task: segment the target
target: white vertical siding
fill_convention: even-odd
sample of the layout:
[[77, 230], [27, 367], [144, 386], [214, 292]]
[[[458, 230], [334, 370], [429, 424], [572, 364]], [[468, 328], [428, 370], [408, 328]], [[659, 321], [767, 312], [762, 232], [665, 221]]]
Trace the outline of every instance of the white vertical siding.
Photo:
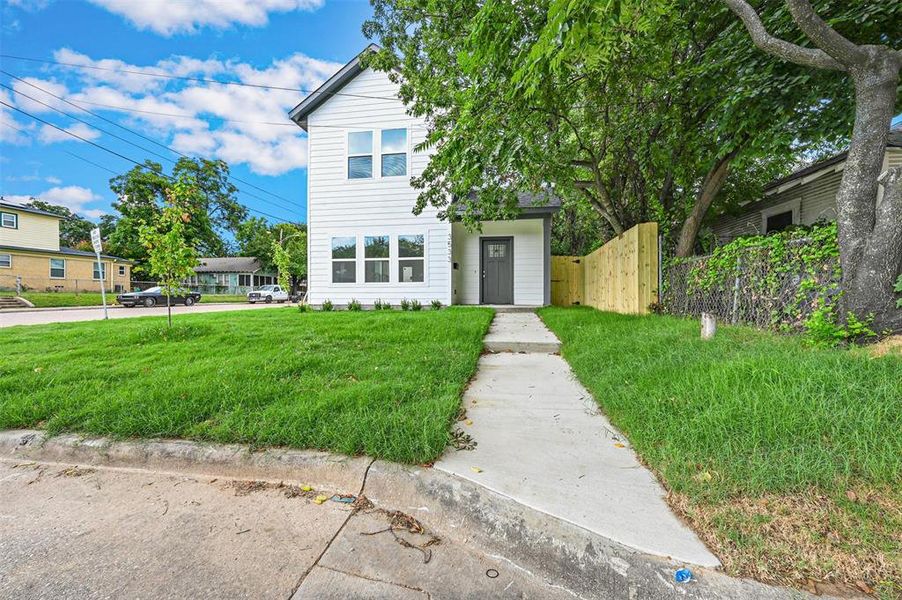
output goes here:
[[482, 232], [469, 232], [463, 225], [456, 223], [452, 226], [453, 249], [453, 261], [459, 266], [453, 279], [455, 303], [466, 304], [479, 304], [481, 271], [480, 260], [480, 237], [513, 237], [514, 275], [514, 305], [544, 305], [544, 235], [543, 218], [534, 218], [509, 221], [492, 221], [482, 223]]
[[[425, 303], [437, 299], [446, 304], [451, 303], [450, 266], [450, 224], [439, 220], [436, 209], [428, 207], [418, 216], [412, 213], [418, 193], [409, 183], [410, 178], [421, 174], [428, 161], [428, 153], [414, 153], [412, 148], [424, 140], [426, 130], [422, 122], [407, 115], [403, 104], [397, 97], [398, 87], [384, 74], [367, 69], [350, 82], [335, 96], [315, 110], [308, 118], [309, 161], [308, 165], [309, 297], [313, 304], [328, 299], [341, 305], [354, 298], [366, 304], [378, 299], [397, 303], [403, 298], [417, 299]], [[379, 161], [380, 129], [408, 128], [408, 173], [406, 177], [381, 178]], [[426, 259], [424, 283], [397, 283], [397, 235], [424, 234], [426, 244]], [[391, 283], [363, 283], [363, 237], [367, 235], [391, 235]], [[347, 179], [347, 133], [355, 130], [374, 130], [373, 179]], [[331, 280], [331, 237], [357, 236], [358, 240], [357, 284], [333, 284]]]

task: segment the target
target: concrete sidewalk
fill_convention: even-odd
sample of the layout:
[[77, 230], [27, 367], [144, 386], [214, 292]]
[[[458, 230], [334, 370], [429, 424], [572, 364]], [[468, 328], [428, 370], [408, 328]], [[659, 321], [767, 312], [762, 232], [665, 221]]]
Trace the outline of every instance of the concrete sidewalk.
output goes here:
[[712, 568], [721, 564], [690, 529], [671, 512], [664, 499], [664, 491], [651, 473], [640, 464], [627, 441], [606, 419], [587, 390], [575, 378], [568, 365], [560, 356], [541, 352], [556, 346], [556, 339], [535, 314], [498, 313], [486, 342], [486, 349], [510, 347], [516, 351], [485, 355], [480, 359], [478, 372], [462, 400], [469, 419], [459, 425], [478, 443], [473, 451], [449, 451], [435, 464], [435, 468], [469, 480], [519, 502], [641, 552]]

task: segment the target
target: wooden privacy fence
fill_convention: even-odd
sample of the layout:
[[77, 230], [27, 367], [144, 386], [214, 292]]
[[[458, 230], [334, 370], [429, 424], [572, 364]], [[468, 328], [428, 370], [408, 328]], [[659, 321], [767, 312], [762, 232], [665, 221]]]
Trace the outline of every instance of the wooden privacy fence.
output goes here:
[[602, 310], [628, 314], [648, 314], [650, 304], [658, 303], [659, 279], [659, 247], [657, 222], [638, 224], [585, 257], [569, 256], [553, 256], [551, 263], [551, 303], [558, 306], [587, 305]]

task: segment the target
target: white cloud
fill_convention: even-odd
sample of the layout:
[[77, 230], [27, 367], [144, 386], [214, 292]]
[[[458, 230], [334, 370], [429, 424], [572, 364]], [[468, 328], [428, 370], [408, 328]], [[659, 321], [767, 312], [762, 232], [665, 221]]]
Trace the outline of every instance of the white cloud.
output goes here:
[[[65, 97], [68, 93], [66, 86], [53, 80], [43, 80], [32, 77], [24, 77], [24, 81], [14, 80], [12, 87], [18, 93], [13, 95], [15, 103], [20, 109], [33, 113], [55, 113], [56, 111], [45, 105], [56, 106], [62, 106], [59, 101], [42, 90], [59, 97]], [[27, 98], [35, 98], [36, 102]]]
[[[69, 100], [90, 110], [117, 113], [126, 119], [123, 123], [188, 155], [222, 159], [232, 164], [246, 164], [257, 174], [278, 175], [307, 165], [303, 131], [291, 125], [287, 112], [302, 99], [306, 92], [237, 86], [203, 81], [144, 77], [132, 74], [93, 70], [93, 66], [198, 78], [219, 78], [251, 84], [312, 90], [340, 68], [339, 64], [316, 59], [297, 53], [275, 61], [262, 68], [232, 60], [204, 59], [176, 56], [146, 66], [132, 65], [109, 59], [97, 60], [69, 49], [61, 49], [54, 54], [58, 60], [83, 66], [75, 74], [86, 87], [79, 88], [67, 80], [70, 86], [78, 91], [69, 95]], [[141, 151], [128, 152], [137, 159]]]
[[139, 29], [149, 29], [166, 37], [178, 33], [196, 33], [203, 27], [222, 29], [235, 25], [262, 26], [268, 24], [269, 13], [314, 10], [322, 6], [324, 0], [187, 0], [168, 2], [162, 7], [162, 0], [89, 0], [94, 4], [123, 17]]
[[[29, 143], [29, 138], [28, 133], [34, 129], [34, 125], [18, 121], [16, 118], [17, 113], [0, 103], [0, 143], [6, 143], [16, 145], [25, 145]], [[10, 105], [15, 105], [10, 93], [0, 88], [0, 101]]]
[[[65, 206], [75, 213], [95, 219], [107, 213], [104, 209], [87, 207], [87, 205], [103, 199], [88, 188], [77, 186], [52, 187], [43, 193], [35, 194], [34, 198], [51, 204]], [[3, 196], [5, 201], [20, 204], [28, 203], [32, 197], [24, 195]]]
[[67, 132], [88, 140], [94, 140], [100, 137], [100, 133], [88, 126], [82, 123], [75, 123], [73, 126], [63, 128], [65, 132], [48, 125], [43, 125], [40, 129], [38, 135], [38, 139], [46, 144], [50, 144], [60, 142], [80, 142], [82, 141], [66, 133]]
[[62, 180], [57, 177], [51, 176], [45, 178], [45, 181], [53, 185], [58, 185], [62, 183]]

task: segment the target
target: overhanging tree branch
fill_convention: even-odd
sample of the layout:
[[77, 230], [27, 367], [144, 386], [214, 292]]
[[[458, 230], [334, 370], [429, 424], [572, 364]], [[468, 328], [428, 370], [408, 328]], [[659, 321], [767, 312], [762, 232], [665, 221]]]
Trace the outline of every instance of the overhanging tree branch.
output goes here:
[[822, 49], [832, 57], [844, 65], [859, 63], [865, 60], [865, 52], [860, 48], [833, 29], [816, 14], [808, 0], [785, 0], [795, 23], [818, 47]]
[[794, 63], [817, 68], [847, 71], [846, 67], [823, 50], [808, 48], [791, 43], [773, 36], [768, 33], [756, 11], [744, 0], [724, 0], [731, 10], [741, 19], [754, 43], [759, 49]]

